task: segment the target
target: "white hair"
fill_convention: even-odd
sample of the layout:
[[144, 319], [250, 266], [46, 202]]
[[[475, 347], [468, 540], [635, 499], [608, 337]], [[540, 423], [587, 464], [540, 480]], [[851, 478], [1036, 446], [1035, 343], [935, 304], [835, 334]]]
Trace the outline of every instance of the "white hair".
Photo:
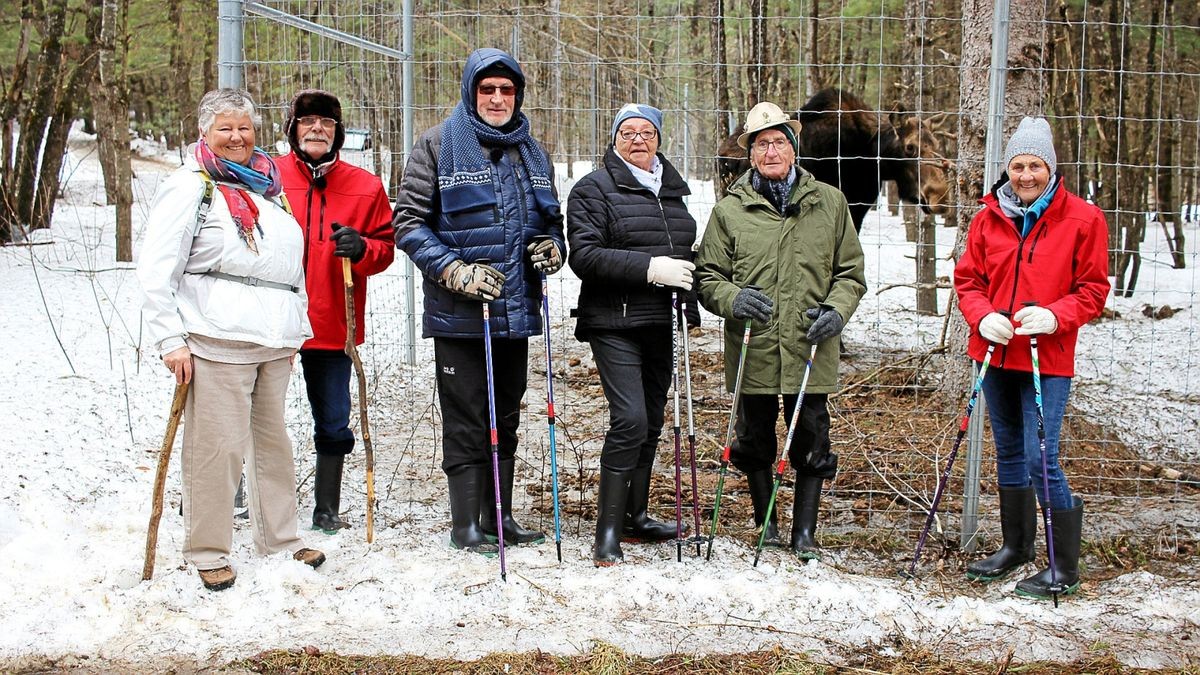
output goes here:
[[218, 115], [225, 114], [243, 114], [250, 117], [255, 127], [259, 127], [261, 123], [261, 117], [256, 110], [255, 105], [249, 93], [243, 89], [222, 88], [207, 92], [202, 98], [198, 106], [198, 130], [203, 134], [207, 133]]

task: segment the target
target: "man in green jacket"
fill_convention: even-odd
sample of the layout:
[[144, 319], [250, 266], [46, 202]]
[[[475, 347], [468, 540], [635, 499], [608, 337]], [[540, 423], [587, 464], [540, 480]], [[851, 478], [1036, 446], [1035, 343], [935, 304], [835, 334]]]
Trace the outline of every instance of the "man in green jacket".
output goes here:
[[750, 110], [739, 144], [748, 150], [752, 168], [736, 180], [712, 212], [696, 260], [700, 303], [725, 321], [725, 367], [727, 388], [733, 389], [745, 320], [752, 322], [731, 462], [748, 476], [756, 524], [766, 528], [767, 539], [779, 544], [776, 518], [764, 523], [773, 482], [772, 469], [779, 445], [775, 430], [782, 396], [785, 419], [790, 425], [811, 345], [818, 345], [800, 411], [800, 420], [787, 457], [797, 473], [791, 547], [802, 560], [818, 557], [814, 535], [822, 483], [836, 474], [837, 456], [831, 452], [827, 398], [836, 389], [839, 357], [838, 337], [866, 290], [863, 253], [843, 194], [832, 186], [819, 182], [796, 164], [801, 123], [788, 118], [777, 105], [764, 101]]

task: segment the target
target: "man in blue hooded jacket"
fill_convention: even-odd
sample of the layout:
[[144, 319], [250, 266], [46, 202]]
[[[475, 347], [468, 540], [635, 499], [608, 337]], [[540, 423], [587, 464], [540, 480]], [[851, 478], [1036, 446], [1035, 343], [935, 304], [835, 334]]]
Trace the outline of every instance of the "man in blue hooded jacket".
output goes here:
[[454, 547], [494, 555], [497, 531], [494, 488], [490, 467], [490, 449], [482, 318], [482, 305], [489, 302], [500, 464], [502, 526], [506, 544], [541, 543], [545, 534], [521, 527], [512, 517], [512, 490], [521, 400], [527, 385], [528, 337], [542, 333], [540, 272], [555, 273], [562, 267], [565, 249], [562, 214], [553, 184], [553, 166], [547, 153], [531, 135], [529, 120], [521, 111], [526, 81], [520, 66], [507, 52], [485, 47], [469, 55], [462, 75], [461, 100], [447, 118], [418, 138], [407, 164], [393, 215], [397, 245], [423, 274], [424, 311], [422, 336], [434, 338], [436, 375], [443, 422], [443, 470], [447, 474], [452, 518], [451, 543]]

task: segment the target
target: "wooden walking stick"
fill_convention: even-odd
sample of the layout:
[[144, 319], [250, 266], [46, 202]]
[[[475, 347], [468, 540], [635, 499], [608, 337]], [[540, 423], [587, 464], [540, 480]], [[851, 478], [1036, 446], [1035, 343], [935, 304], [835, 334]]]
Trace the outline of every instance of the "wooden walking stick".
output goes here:
[[344, 286], [347, 330], [346, 337], [345, 352], [352, 360], [357, 378], [359, 395], [358, 399], [361, 431], [366, 463], [366, 542], [373, 543], [374, 491], [374, 463], [372, 442], [369, 428], [367, 410], [367, 386], [365, 372], [355, 344], [356, 324], [353, 295], [353, 282], [351, 272], [351, 263], [349, 259], [342, 258], [342, 267]]
[[189, 384], [185, 382], [176, 385], [163, 442], [160, 451], [153, 491], [152, 507], [147, 534], [142, 580], [150, 580], [154, 571], [158, 531], [163, 505], [165, 484], [169, 460], [178, 426], [186, 401]]

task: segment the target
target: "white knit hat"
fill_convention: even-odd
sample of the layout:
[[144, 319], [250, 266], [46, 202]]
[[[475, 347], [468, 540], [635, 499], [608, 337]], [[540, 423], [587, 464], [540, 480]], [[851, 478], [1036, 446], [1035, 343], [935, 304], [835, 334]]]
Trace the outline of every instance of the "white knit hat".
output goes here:
[[1004, 160], [1004, 167], [1008, 166], [1014, 157], [1021, 155], [1032, 155], [1040, 158], [1046, 163], [1051, 175], [1056, 174], [1056, 155], [1051, 128], [1046, 118], [1025, 117], [1010, 138], [1005, 149]]

